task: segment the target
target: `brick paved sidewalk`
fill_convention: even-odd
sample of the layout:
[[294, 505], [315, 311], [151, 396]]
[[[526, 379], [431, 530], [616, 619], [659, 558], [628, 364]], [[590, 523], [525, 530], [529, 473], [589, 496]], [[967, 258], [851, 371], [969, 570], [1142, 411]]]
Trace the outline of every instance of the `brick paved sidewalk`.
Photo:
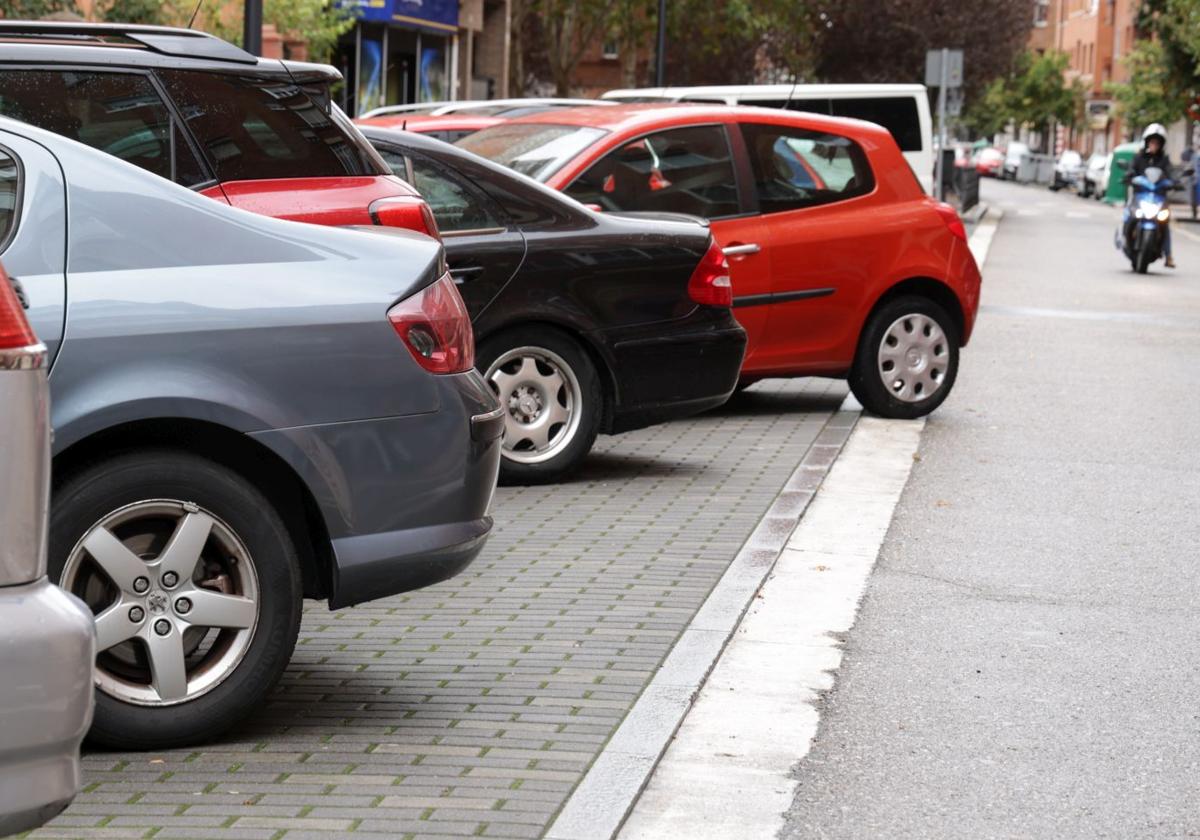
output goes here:
[[94, 753], [85, 757], [85, 790], [66, 813], [30, 837], [261, 840], [343, 837], [540, 837], [845, 394], [844, 384], [820, 380], [763, 382], [716, 413], [600, 441], [583, 473], [562, 486], [501, 489], [494, 509], [498, 527], [480, 560], [458, 578], [425, 590], [334, 613], [309, 604], [294, 660], [273, 700], [253, 720], [221, 743], [167, 753]]

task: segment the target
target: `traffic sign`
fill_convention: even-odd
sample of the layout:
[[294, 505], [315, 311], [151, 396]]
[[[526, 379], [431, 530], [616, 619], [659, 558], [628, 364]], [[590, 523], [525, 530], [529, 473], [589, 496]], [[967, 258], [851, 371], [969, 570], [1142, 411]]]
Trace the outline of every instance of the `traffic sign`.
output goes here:
[[954, 50], [939, 50], [927, 50], [926, 61], [925, 83], [927, 87], [942, 87], [943, 69], [942, 65], [943, 55], [946, 57], [945, 82], [947, 89], [961, 88], [963, 77], [963, 53], [962, 49]]

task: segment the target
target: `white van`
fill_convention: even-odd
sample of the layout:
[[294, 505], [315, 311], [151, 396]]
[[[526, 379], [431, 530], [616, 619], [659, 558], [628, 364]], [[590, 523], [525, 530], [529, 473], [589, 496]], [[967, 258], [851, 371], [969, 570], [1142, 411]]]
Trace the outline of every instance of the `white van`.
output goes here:
[[933, 133], [928, 95], [924, 86], [916, 84], [774, 84], [770, 85], [727, 85], [611, 90], [602, 95], [601, 99], [631, 102], [663, 101], [713, 103], [781, 108], [868, 120], [889, 129], [924, 188], [928, 191], [932, 188], [934, 166]]

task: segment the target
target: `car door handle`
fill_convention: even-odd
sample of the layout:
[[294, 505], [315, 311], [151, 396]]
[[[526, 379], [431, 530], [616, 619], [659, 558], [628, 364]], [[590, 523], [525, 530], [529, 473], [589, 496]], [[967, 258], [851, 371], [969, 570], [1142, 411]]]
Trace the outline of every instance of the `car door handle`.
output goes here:
[[722, 249], [725, 256], [734, 256], [755, 254], [761, 251], [760, 245], [756, 243], [746, 243], [744, 244], [738, 244], [727, 246]]
[[455, 282], [460, 284], [480, 273], [484, 272], [484, 266], [480, 265], [469, 265], [465, 266], [457, 266], [449, 268], [450, 273]]

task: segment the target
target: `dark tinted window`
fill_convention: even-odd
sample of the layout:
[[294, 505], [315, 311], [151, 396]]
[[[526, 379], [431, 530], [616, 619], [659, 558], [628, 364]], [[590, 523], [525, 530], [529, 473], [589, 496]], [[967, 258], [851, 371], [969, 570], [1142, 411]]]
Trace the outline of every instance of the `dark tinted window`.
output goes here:
[[609, 153], [570, 185], [565, 192], [579, 201], [612, 210], [678, 212], [713, 218], [737, 214], [739, 210], [736, 182], [726, 131], [723, 126], [697, 126], [668, 130], [633, 141]]
[[0, 151], [0, 245], [6, 243], [18, 217], [20, 192], [19, 169], [15, 160], [7, 153]]
[[777, 212], [839, 201], [866, 194], [875, 187], [867, 159], [860, 147], [849, 138], [792, 127], [761, 124], [743, 124], [742, 129], [750, 156], [760, 208], [763, 213]]
[[757, 107], [765, 107], [825, 115], [830, 115], [830, 99], [802, 99], [798, 98], [773, 100], [747, 99], [740, 100], [740, 104]]
[[485, 199], [456, 176], [430, 160], [415, 155], [410, 157], [413, 176], [413, 186], [428, 203], [441, 230], [447, 232], [488, 229], [502, 226], [488, 208]]
[[917, 104], [912, 95], [901, 97], [837, 99], [832, 101], [833, 115], [865, 120], [876, 123], [889, 130], [902, 151], [919, 151], [923, 148]]
[[375, 157], [313, 96], [301, 86], [282, 80], [175, 70], [158, 72], [220, 181], [380, 174]]
[[0, 70], [0, 112], [86, 144], [186, 186], [198, 184], [207, 179], [202, 167], [172, 121], [169, 111], [147, 76], [137, 74], [60, 70]]

